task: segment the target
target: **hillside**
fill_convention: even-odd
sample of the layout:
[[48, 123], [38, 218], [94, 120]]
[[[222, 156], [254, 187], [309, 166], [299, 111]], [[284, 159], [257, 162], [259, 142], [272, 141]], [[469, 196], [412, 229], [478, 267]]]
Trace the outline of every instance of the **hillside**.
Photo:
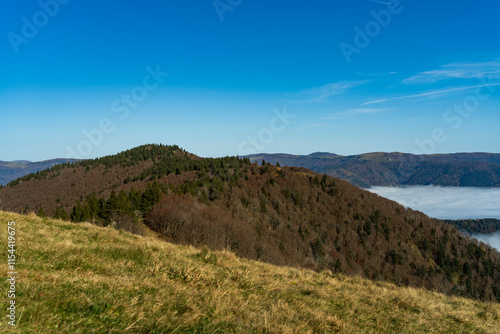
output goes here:
[[408, 286], [422, 287], [452, 295], [466, 296], [483, 300], [500, 300], [500, 254], [490, 247], [465, 238], [451, 226], [351, 185], [346, 182], [302, 168], [252, 164], [249, 160], [232, 157], [213, 159], [201, 159], [175, 146], [145, 145], [116, 155], [69, 165], [62, 165], [12, 182], [0, 191], [0, 206], [11, 211], [24, 212], [33, 211], [39, 214], [69, 219], [75, 222], [90, 221], [102, 226], [113, 225], [139, 233], [138, 222], [142, 221], [169, 241], [182, 244], [205, 245], [215, 250], [229, 249], [239, 256], [275, 264], [330, 271]]
[[75, 162], [78, 160], [72, 159], [53, 159], [39, 162], [21, 161], [11, 161], [13, 162], [0, 161], [0, 185], [4, 185], [11, 181], [28, 174], [37, 172], [51, 167], [59, 164], [71, 162]]
[[[0, 208], [21, 212], [36, 211], [42, 206], [51, 216], [56, 208], [62, 207], [66, 210], [70, 210], [78, 200], [83, 201], [85, 197], [93, 192], [99, 196], [109, 197], [112, 190], [129, 192], [133, 188], [139, 190], [144, 190], [148, 181], [162, 173], [161, 182], [167, 184], [171, 183], [177, 185], [193, 178], [190, 175], [177, 176], [178, 164], [188, 158], [195, 160], [200, 160], [175, 146], [153, 146], [149, 145], [115, 155], [93, 160], [89, 160], [68, 164], [60, 164], [44, 170], [26, 175], [9, 183], [6, 187], [0, 189]], [[161, 158], [161, 164], [159, 168], [153, 160]]]
[[252, 162], [265, 160], [274, 163], [278, 162], [283, 166], [297, 166], [306, 168], [345, 180], [356, 186], [367, 188], [371, 186], [439, 185], [444, 186], [471, 187], [500, 187], [500, 154], [476, 153], [441, 154], [427, 155], [416, 155], [400, 153], [371, 153], [349, 156], [340, 156], [329, 153], [315, 153], [305, 156], [285, 154], [259, 154], [248, 156]]
[[[481, 302], [439, 294], [420, 289], [398, 287], [392, 284], [376, 282], [326, 271], [319, 273], [303, 269], [280, 267], [236, 257], [231, 251], [215, 252], [205, 249], [170, 244], [155, 237], [141, 237], [114, 229], [0, 212], [0, 229], [7, 231], [7, 221], [15, 221], [18, 253], [17, 268], [17, 326], [14, 330], [6, 322], [6, 317], [0, 317], [0, 332], [37, 333], [87, 333], [91, 332], [150, 333], [378, 333], [497, 333], [500, 326], [500, 304]], [[0, 284], [2, 291], [8, 291], [7, 281], [3, 278]], [[7, 245], [6, 234], [0, 233], [0, 243]], [[0, 307], [5, 310], [7, 299], [1, 298]], [[2, 261], [0, 271], [7, 272], [6, 262]]]

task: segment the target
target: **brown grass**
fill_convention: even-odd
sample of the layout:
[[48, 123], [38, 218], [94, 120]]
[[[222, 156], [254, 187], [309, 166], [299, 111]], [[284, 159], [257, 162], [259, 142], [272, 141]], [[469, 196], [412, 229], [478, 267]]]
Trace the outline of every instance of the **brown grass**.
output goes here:
[[[239, 258], [230, 252], [214, 252], [204, 249], [174, 245], [152, 237], [143, 237], [107, 228], [0, 212], [0, 244], [7, 245], [6, 234], [8, 221], [16, 221], [18, 261], [17, 304], [18, 325], [14, 330], [7, 325], [5, 315], [1, 316], [0, 331], [10, 330], [25, 333], [294, 333], [497, 333], [500, 329], [500, 304], [480, 302], [462, 298], [450, 297], [420, 289], [397, 287], [391, 284], [332, 274], [328, 272], [317, 273], [309, 270], [281, 267]], [[3, 296], [0, 302], [0, 309], [5, 310], [7, 285], [4, 278], [0, 286]], [[6, 258], [0, 264], [3, 277], [7, 271]]]

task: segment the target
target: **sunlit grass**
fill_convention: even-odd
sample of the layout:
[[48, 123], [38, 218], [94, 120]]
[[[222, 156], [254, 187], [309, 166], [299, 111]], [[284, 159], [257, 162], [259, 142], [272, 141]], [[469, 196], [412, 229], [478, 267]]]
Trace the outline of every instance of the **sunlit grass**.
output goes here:
[[[378, 332], [397, 333], [500, 333], [500, 304], [485, 303], [462, 298], [450, 297], [420, 289], [397, 287], [389, 283], [372, 282], [364, 279], [271, 265], [238, 258], [232, 253], [174, 245], [152, 237], [142, 237], [108, 228], [102, 228], [87, 224], [76, 224], [60, 221], [0, 212], [1, 244], [6, 249], [7, 221], [16, 220], [18, 257], [17, 308], [18, 323], [14, 331], [26, 333], [219, 333], [327, 333], [335, 332], [352, 333]], [[0, 286], [2, 296], [0, 308], [6, 315], [7, 299], [7, 283], [4, 278]], [[1, 315], [0, 331], [11, 330], [6, 317]], [[3, 278], [7, 271], [7, 260], [5, 254], [0, 266]]]

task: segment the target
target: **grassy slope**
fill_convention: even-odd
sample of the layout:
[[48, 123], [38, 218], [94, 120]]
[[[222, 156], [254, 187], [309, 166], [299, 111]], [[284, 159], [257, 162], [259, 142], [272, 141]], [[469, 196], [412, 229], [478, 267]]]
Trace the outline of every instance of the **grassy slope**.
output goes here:
[[[500, 329], [500, 304], [492, 304], [452, 297], [413, 288], [402, 288], [386, 283], [377, 283], [362, 279], [276, 266], [238, 258], [230, 252], [216, 252], [170, 244], [152, 237], [140, 237], [108, 228], [101, 228], [87, 224], [78, 224], [0, 212], [0, 244], [6, 249], [7, 221], [16, 221], [18, 239], [17, 246], [19, 252], [17, 298], [19, 323], [16, 330], [25, 333], [85, 333], [90, 332], [136, 333], [251, 332], [258, 333], [337, 332], [353, 333], [374, 332], [415, 333], [419, 332], [468, 333], [498, 333]], [[6, 310], [6, 280], [1, 279], [0, 310]], [[5, 251], [0, 265], [3, 278], [7, 271]], [[0, 333], [7, 327], [5, 315], [0, 316]]]

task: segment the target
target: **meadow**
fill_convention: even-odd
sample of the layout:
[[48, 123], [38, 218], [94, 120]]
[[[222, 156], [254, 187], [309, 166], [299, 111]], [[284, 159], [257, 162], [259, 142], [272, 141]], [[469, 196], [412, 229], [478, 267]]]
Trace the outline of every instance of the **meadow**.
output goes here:
[[[0, 332], [40, 333], [337, 333], [498, 333], [500, 328], [500, 304], [447, 296], [422, 289], [405, 287], [327, 272], [316, 272], [304, 269], [277, 266], [239, 258], [229, 251], [214, 252], [206, 248], [170, 244], [150, 232], [145, 236], [138, 236], [109, 227], [99, 227], [86, 223], [74, 223], [44, 218], [0, 212], [0, 244], [7, 246], [7, 222], [16, 221], [17, 272], [16, 291], [16, 328], [6, 324], [8, 282], [3, 278], [0, 284], [3, 297], [0, 301], [0, 308], [6, 314], [1, 317]], [[0, 266], [3, 277], [8, 270], [6, 254]]]

